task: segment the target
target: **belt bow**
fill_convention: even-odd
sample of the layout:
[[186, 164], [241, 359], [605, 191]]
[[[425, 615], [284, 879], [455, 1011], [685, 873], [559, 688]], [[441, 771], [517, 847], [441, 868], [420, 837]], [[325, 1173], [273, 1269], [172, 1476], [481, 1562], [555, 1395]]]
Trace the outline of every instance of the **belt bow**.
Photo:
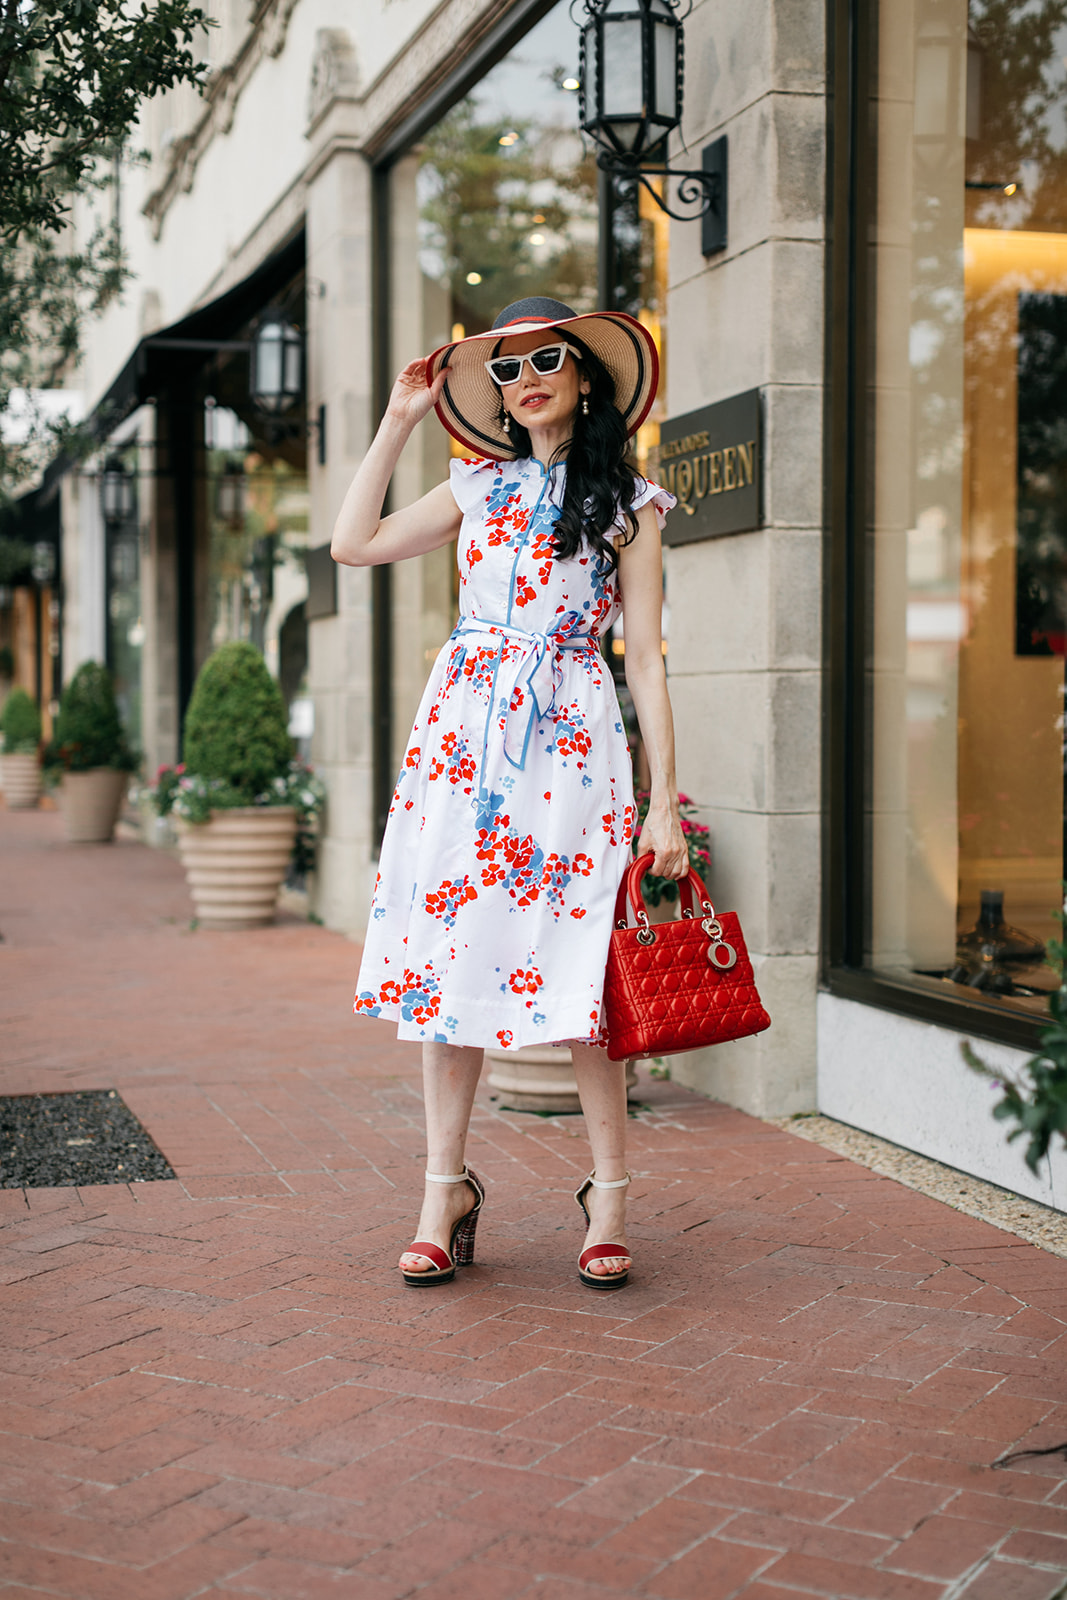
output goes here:
[[[504, 752], [509, 764], [519, 770], [524, 770], [529, 745], [536, 723], [553, 710], [557, 690], [562, 680], [554, 654], [555, 650], [587, 648], [594, 644], [594, 636], [588, 633], [559, 637], [546, 632], [526, 631], [510, 625], [464, 615], [453, 631], [454, 639], [471, 634], [488, 635], [496, 639], [501, 650], [505, 643], [519, 642], [525, 649], [516, 666], [514, 675], [506, 690]], [[515, 688], [524, 687], [529, 703], [528, 708], [512, 706]], [[513, 710], [521, 720], [517, 725]]]

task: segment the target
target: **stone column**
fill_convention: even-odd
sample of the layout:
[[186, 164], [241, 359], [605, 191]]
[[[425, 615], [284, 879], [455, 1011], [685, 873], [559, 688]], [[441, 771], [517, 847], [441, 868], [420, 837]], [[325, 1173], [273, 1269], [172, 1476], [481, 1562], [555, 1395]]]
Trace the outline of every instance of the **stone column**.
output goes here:
[[727, 251], [704, 261], [698, 223], [672, 224], [668, 341], [668, 411], [673, 416], [759, 386], [764, 404], [764, 525], [759, 531], [679, 547], [667, 552], [667, 593], [670, 604], [669, 674], [677, 727], [679, 781], [711, 824], [713, 863], [710, 887], [717, 906], [740, 914], [773, 1028], [762, 1036], [675, 1059], [675, 1078], [757, 1114], [783, 1114], [814, 1106], [816, 977], [820, 911], [821, 535], [825, 118], [824, 7], [812, 0], [784, 7], [742, 7], [710, 0], [687, 21], [686, 146], [676, 164], [698, 164], [701, 147], [724, 132], [729, 137], [729, 235]]
[[[355, 62], [344, 30], [323, 30], [319, 36], [313, 85], [311, 138], [316, 150], [309, 168], [307, 195], [308, 347], [308, 405], [313, 418], [325, 407], [325, 462], [313, 447], [309, 465], [312, 548], [327, 544], [344, 494], [372, 435], [371, 251], [371, 174], [359, 148], [355, 116]], [[369, 569], [337, 568], [338, 614], [309, 622], [308, 686], [316, 711], [311, 760], [326, 783], [329, 795], [316, 875], [315, 910], [327, 926], [358, 935], [365, 927], [372, 883], [371, 586]]]

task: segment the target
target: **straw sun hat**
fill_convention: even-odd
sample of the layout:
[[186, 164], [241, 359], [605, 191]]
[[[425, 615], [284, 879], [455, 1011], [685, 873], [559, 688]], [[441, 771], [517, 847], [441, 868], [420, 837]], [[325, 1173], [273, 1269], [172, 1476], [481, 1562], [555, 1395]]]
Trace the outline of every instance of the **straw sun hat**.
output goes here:
[[599, 358], [615, 382], [615, 402], [630, 435], [636, 432], [653, 404], [658, 382], [658, 356], [652, 336], [637, 320], [622, 312], [601, 312], [579, 315], [562, 303], [546, 297], [530, 297], [511, 304], [499, 313], [490, 330], [441, 347], [428, 358], [425, 378], [429, 387], [443, 367], [449, 372], [435, 410], [446, 429], [472, 453], [500, 460], [516, 457], [516, 445], [502, 429], [500, 392], [483, 365], [503, 338], [552, 329], [570, 330]]

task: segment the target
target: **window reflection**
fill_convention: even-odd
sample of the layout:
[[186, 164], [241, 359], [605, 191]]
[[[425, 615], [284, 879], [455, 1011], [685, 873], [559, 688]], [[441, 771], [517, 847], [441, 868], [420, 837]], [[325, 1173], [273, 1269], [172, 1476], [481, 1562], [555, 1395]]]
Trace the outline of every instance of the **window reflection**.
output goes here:
[[973, 988], [1013, 1006], [1038, 1010], [1055, 976], [1039, 960], [1064, 878], [1064, 667], [1067, 639], [1067, 5], [1060, 0], [920, 0], [911, 8], [882, 5], [879, 32], [874, 441], [873, 554], [876, 617], [871, 645], [871, 963]]

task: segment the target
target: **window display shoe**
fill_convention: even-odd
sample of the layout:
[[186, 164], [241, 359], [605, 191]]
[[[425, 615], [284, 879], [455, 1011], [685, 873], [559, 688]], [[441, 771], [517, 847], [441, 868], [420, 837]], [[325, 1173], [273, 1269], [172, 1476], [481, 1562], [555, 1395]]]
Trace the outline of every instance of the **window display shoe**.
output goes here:
[[475, 1236], [479, 1214], [484, 1201], [484, 1187], [476, 1175], [467, 1166], [459, 1175], [442, 1175], [426, 1172], [424, 1177], [429, 1181], [446, 1184], [469, 1183], [475, 1192], [476, 1198], [474, 1206], [455, 1223], [452, 1229], [448, 1252], [431, 1241], [415, 1240], [405, 1253], [420, 1254], [435, 1263], [434, 1268], [419, 1272], [401, 1268], [404, 1281], [407, 1285], [418, 1287], [448, 1283], [454, 1279], [457, 1265], [473, 1265]]
[[[621, 1244], [608, 1242], [589, 1246], [581, 1252], [578, 1262], [578, 1274], [582, 1282], [593, 1289], [610, 1290], [620, 1288], [628, 1282], [629, 1268], [621, 1272], [594, 1274], [586, 1270], [593, 1261], [629, 1256], [629, 1250]], [[586, 1217], [587, 1223], [591, 1222], [585, 1198], [590, 1188], [605, 1189], [617, 1189], [627, 1187], [632, 1179], [629, 1173], [621, 1180], [609, 1181], [597, 1181], [595, 1172], [590, 1174], [576, 1192], [575, 1197]]]

